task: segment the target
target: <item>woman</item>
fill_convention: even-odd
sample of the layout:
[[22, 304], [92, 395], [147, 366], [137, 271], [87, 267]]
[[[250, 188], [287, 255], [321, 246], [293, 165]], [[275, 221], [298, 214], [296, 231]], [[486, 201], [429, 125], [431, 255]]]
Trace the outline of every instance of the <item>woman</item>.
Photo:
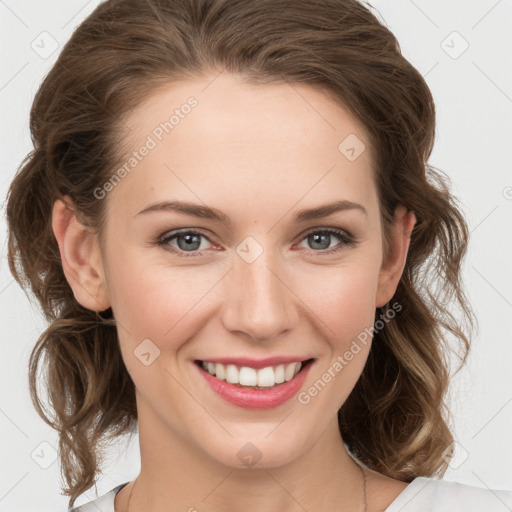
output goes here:
[[[468, 355], [473, 315], [461, 282], [461, 266], [468, 243], [468, 227], [442, 175], [427, 164], [434, 140], [435, 112], [432, 96], [423, 78], [401, 54], [396, 39], [367, 8], [354, 0], [110, 0], [102, 4], [78, 27], [36, 95], [30, 119], [35, 146], [10, 186], [8, 206], [10, 269], [20, 284], [29, 284], [50, 323], [30, 357], [30, 387], [38, 413], [59, 433], [60, 456], [71, 508], [78, 496], [94, 484], [107, 440], [139, 430], [141, 474], [87, 505], [69, 510], [116, 512], [187, 510], [312, 510], [333, 511], [505, 510], [512, 505], [511, 492], [485, 490], [439, 480], [449, 463], [453, 441], [444, 400], [448, 382], [448, 334], [459, 340], [461, 365]], [[44, 355], [53, 419], [43, 409], [35, 376]], [[447, 299], [461, 307], [462, 320], [445, 310]]]

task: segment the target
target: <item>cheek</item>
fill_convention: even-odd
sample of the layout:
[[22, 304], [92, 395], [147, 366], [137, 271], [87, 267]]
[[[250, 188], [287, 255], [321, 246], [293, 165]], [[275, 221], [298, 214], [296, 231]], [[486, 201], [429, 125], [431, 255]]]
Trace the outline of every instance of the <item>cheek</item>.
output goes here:
[[197, 327], [197, 322], [191, 322], [204, 308], [204, 304], [208, 302], [208, 294], [223, 276], [222, 272], [209, 268], [197, 266], [188, 268], [167, 266], [161, 263], [155, 264], [135, 252], [132, 256], [126, 255], [121, 264], [112, 269], [109, 280], [112, 291], [110, 295], [114, 314], [121, 324], [120, 333], [125, 340], [128, 335], [130, 346], [140, 343], [145, 337], [153, 340], [160, 348], [164, 342], [168, 344], [179, 331], [181, 340], [188, 335], [183, 331], [192, 323]]
[[373, 325], [375, 314], [375, 299], [378, 281], [378, 273], [374, 260], [358, 257], [357, 261], [348, 261], [338, 267], [321, 268], [317, 271], [312, 270], [300, 288], [301, 297], [307, 305], [318, 317], [316, 324], [322, 331], [325, 337], [330, 340], [331, 347], [336, 351], [345, 350], [345, 347], [365, 329]]
[[[324, 341], [323, 346], [322, 360], [314, 374], [310, 375], [303, 392], [298, 395], [298, 402], [308, 410], [310, 418], [331, 418], [346, 400], [361, 375], [371, 347], [372, 333], [375, 317], [375, 297], [377, 278], [377, 273], [374, 262], [368, 260], [366, 265], [360, 259], [357, 264], [353, 263], [342, 268], [332, 269], [319, 286], [318, 280], [316, 289], [309, 283], [306, 302], [318, 317], [315, 324], [318, 336]], [[317, 427], [321, 429], [326, 426], [320, 424]]]

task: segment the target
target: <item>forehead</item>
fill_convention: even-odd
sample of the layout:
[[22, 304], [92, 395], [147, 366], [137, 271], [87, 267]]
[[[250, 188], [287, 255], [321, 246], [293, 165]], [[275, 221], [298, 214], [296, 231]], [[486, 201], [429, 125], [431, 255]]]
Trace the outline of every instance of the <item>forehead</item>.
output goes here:
[[229, 198], [232, 205], [236, 202], [235, 195], [242, 197], [242, 205], [248, 201], [286, 204], [289, 208], [307, 194], [309, 203], [318, 203], [315, 197], [329, 192], [333, 199], [344, 199], [370, 202], [374, 197], [369, 139], [363, 126], [349, 111], [324, 92], [307, 85], [294, 83], [250, 84], [238, 76], [222, 73], [216, 77], [209, 76], [166, 84], [146, 98], [125, 120], [130, 130], [126, 140], [129, 148], [124, 164], [131, 158], [138, 161], [126, 166], [126, 176], [116, 188], [114, 195], [124, 197], [123, 205], [133, 211], [152, 199], [167, 199], [178, 196], [206, 202]]

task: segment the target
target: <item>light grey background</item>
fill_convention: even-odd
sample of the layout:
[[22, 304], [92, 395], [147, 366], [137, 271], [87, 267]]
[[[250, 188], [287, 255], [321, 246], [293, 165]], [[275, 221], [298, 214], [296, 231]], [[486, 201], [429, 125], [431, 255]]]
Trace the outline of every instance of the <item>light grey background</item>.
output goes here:
[[[414, 0], [373, 0], [372, 4], [398, 39], [404, 54], [427, 80], [436, 101], [438, 119], [436, 145], [430, 163], [448, 173], [469, 220], [472, 238], [465, 269], [467, 287], [481, 326], [467, 368], [454, 379], [451, 388], [451, 406], [455, 416], [456, 458], [444, 478], [482, 487], [512, 490], [512, 439], [512, 387], [511, 383], [512, 347], [512, 236], [512, 170], [510, 155], [512, 128], [512, 0]], [[41, 315], [13, 280], [6, 263], [6, 225], [2, 206], [0, 278], [1, 337], [0, 382], [0, 510], [54, 512], [67, 510], [67, 498], [60, 495], [60, 474], [56, 458], [57, 436], [36, 414], [29, 397], [27, 375], [28, 356], [44, 325]], [[0, 0], [0, 92], [1, 126], [0, 192], [2, 204], [17, 167], [31, 147], [28, 125], [30, 105], [39, 84], [76, 26], [100, 3], [96, 0], [26, 1]], [[140, 461], [136, 437], [129, 446], [122, 442], [114, 449], [97, 488], [99, 495], [137, 475]], [[94, 487], [80, 498], [76, 504], [95, 499]], [[44, 54], [52, 49], [52, 44], [58, 44], [56, 51], [49, 56]]]

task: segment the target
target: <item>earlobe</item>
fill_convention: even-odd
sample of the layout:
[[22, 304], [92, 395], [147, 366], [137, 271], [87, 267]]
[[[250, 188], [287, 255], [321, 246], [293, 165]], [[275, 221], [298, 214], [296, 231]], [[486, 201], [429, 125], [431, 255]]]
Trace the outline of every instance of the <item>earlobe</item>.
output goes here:
[[52, 222], [52, 228], [58, 243], [64, 273], [77, 301], [86, 308], [95, 311], [103, 311], [110, 307], [97, 239], [96, 234], [81, 222], [75, 212], [73, 202], [68, 195], [63, 198], [56, 200], [53, 207]]
[[409, 211], [403, 205], [399, 205], [395, 210], [394, 219], [391, 232], [389, 253], [382, 263], [379, 275], [379, 280], [376, 301], [376, 307], [381, 307], [390, 301], [394, 294], [397, 288], [405, 266], [410, 242], [411, 233], [417, 220], [413, 211]]

